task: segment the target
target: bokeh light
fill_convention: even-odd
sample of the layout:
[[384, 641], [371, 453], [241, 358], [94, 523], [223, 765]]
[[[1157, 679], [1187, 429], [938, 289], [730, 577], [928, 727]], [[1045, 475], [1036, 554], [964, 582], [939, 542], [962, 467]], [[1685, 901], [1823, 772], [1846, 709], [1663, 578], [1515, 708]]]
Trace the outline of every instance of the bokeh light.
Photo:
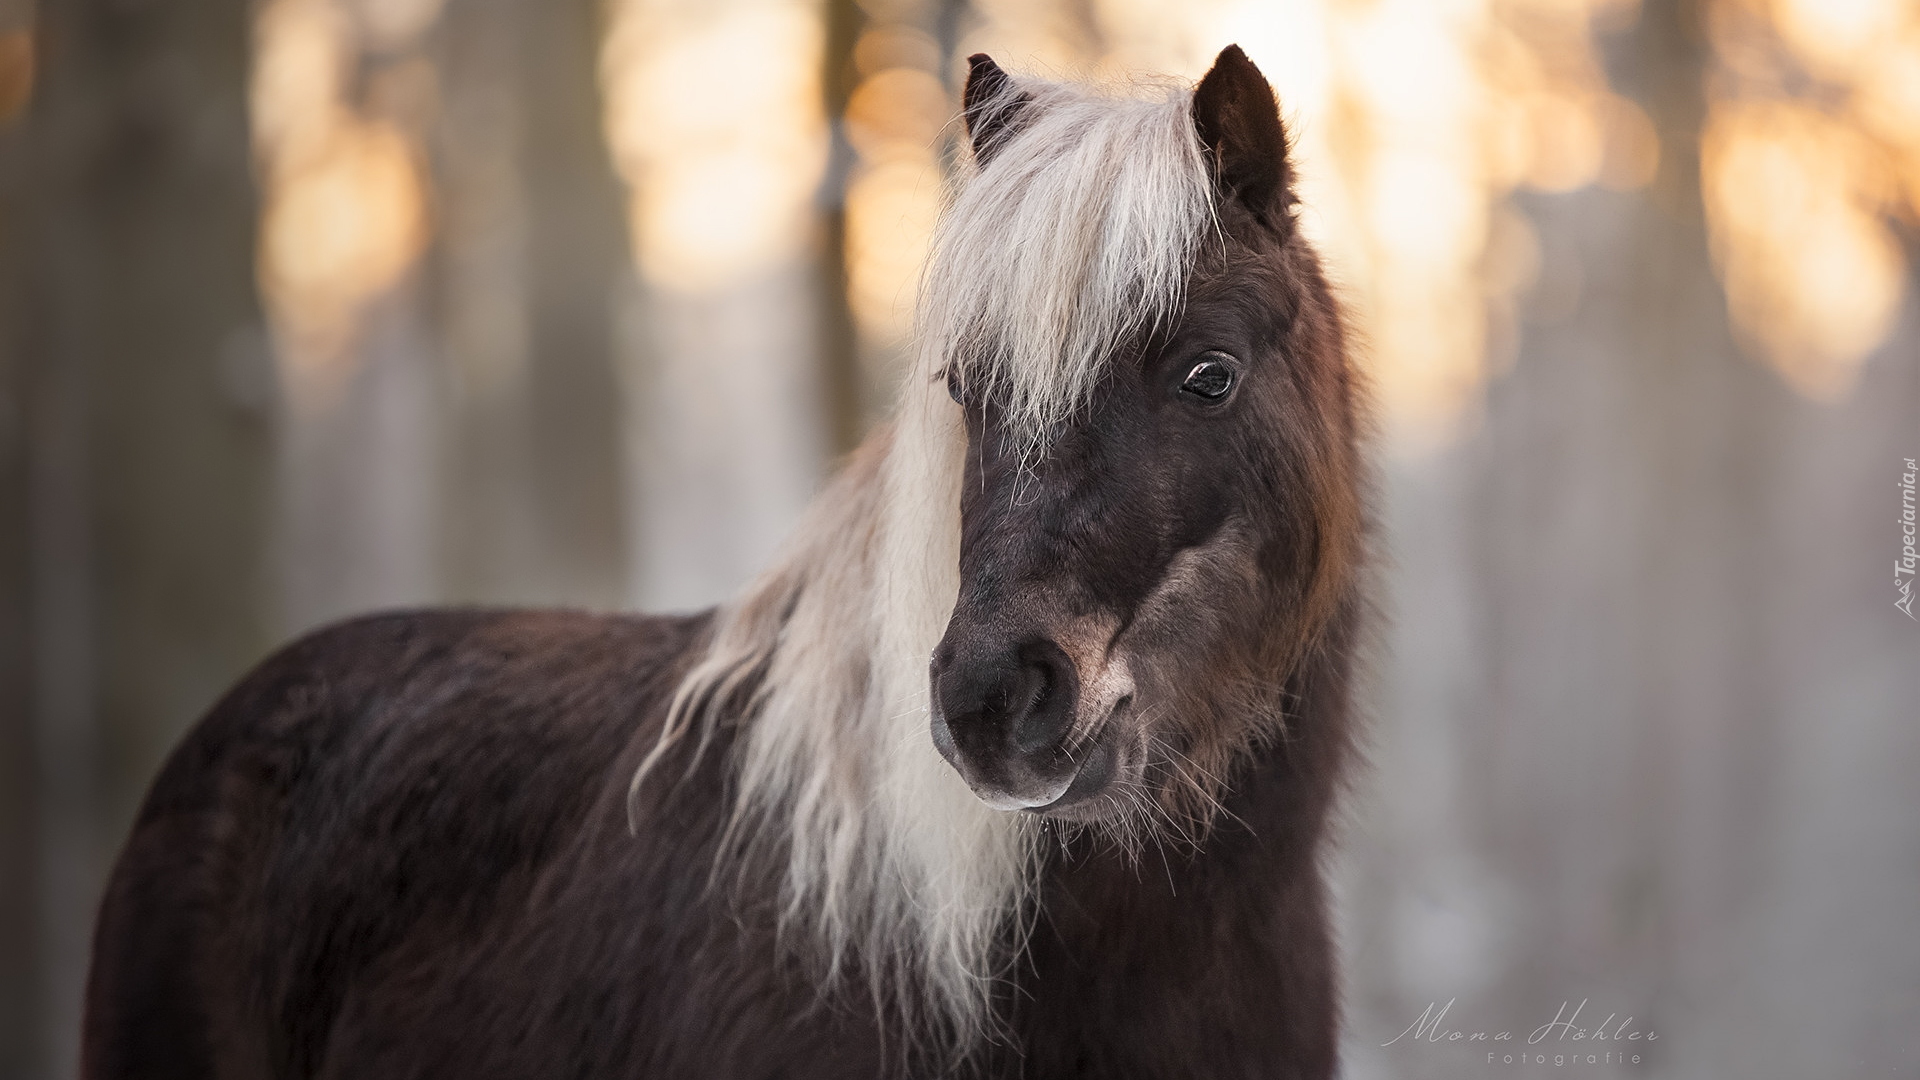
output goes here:
[[939, 51], [929, 38], [910, 27], [883, 22], [863, 35], [856, 47], [856, 68], [862, 77], [850, 98], [846, 119], [847, 136], [859, 163], [849, 183], [847, 230], [849, 300], [857, 325], [871, 348], [896, 348], [911, 334], [914, 286], [928, 249], [942, 193], [940, 162], [942, 136], [957, 105], [939, 78]]
[[916, 288], [945, 191], [945, 182], [962, 129], [953, 60], [940, 40], [939, 5], [911, 0], [862, 0], [858, 9], [861, 25], [851, 50], [850, 88], [842, 124], [849, 156], [845, 193], [845, 273], [857, 368], [869, 391], [867, 404], [877, 413], [894, 381], [912, 335]]
[[24, 111], [31, 96], [34, 79], [34, 44], [32, 31], [27, 29], [14, 29], [0, 33], [0, 125], [8, 124]]
[[1726, 290], [1730, 317], [1744, 341], [1802, 393], [1828, 400], [1848, 392], [1863, 360], [1889, 336], [1898, 313], [1908, 266], [1893, 228], [1897, 220], [1920, 221], [1920, 9], [1899, 0], [1721, 0], [1712, 8], [1711, 31], [1719, 68], [1710, 83], [1710, 105], [1702, 142], [1702, 181], [1713, 253]]
[[616, 167], [631, 192], [631, 240], [644, 277], [653, 285], [690, 292], [710, 291], [789, 259], [808, 242], [812, 202], [825, 163], [826, 129], [819, 91], [819, 57], [823, 33], [818, 6], [796, 0], [734, 0], [724, 3], [616, 0], [601, 58], [607, 135]]
[[1595, 27], [1632, 18], [1631, 3], [1614, 0], [1515, 0], [1506, 3], [1385, 0], [1362, 6], [1311, 0], [1169, 3], [1162, 0], [1097, 0], [1080, 31], [1062, 30], [1062, 7], [983, 3], [986, 22], [958, 51], [985, 49], [1022, 66], [1125, 78], [1142, 70], [1198, 79], [1224, 43], [1239, 42], [1275, 85], [1294, 141], [1307, 226], [1357, 317], [1385, 417], [1402, 447], [1432, 446], [1451, 434], [1485, 379], [1512, 346], [1514, 313], [1538, 262], [1530, 226], [1504, 204], [1515, 189], [1565, 192], [1596, 183], [1627, 190], [1648, 184], [1658, 165], [1658, 143], [1651, 123], [1635, 104], [1609, 90], [1594, 44]]
[[[1509, 203], [1513, 192], [1644, 187], [1660, 169], [1660, 141], [1643, 110], [1608, 86], [1595, 36], [1637, 17], [1636, 0], [1384, 0], [1359, 6], [1323, 0], [1094, 0], [1086, 5], [979, 0], [954, 30], [941, 6], [916, 0], [862, 0], [845, 117], [823, 114], [824, 8], [807, 0], [616, 0], [601, 51], [606, 137], [631, 199], [629, 226], [642, 278], [669, 291], [710, 292], [796, 258], [815, 236], [821, 183], [844, 183], [847, 302], [869, 385], [887, 385], [911, 334], [915, 287], [950, 170], [964, 55], [988, 50], [1016, 71], [1126, 79], [1144, 70], [1197, 79], [1224, 42], [1240, 42], [1276, 84], [1296, 143], [1308, 223], [1357, 318], [1388, 427], [1412, 448], [1444, 442], [1509, 355], [1540, 258], [1530, 222]], [[1707, 221], [1732, 320], [1741, 338], [1803, 393], [1826, 398], [1846, 391], [1859, 364], [1889, 333], [1901, 300], [1906, 263], [1892, 223], [1920, 215], [1920, 15], [1899, 0], [1719, 0], [1706, 10], [1717, 62], [1701, 149]], [[265, 190], [260, 273], [277, 324], [313, 373], [342, 365], [357, 310], [406, 274], [426, 240], [432, 209], [416, 133], [354, 103], [348, 88], [360, 52], [403, 49], [438, 17], [437, 1], [273, 0], [260, 11], [252, 109]], [[826, 177], [833, 121], [851, 153], [843, 177]]]
[[[357, 106], [352, 93], [364, 43], [353, 11], [328, 0], [272, 0], [258, 14], [250, 105], [255, 154], [263, 192], [258, 269], [262, 294], [274, 328], [291, 402], [297, 409], [322, 409], [335, 398], [356, 367], [355, 334], [365, 305], [397, 284], [423, 251], [429, 230], [428, 189], [417, 135], [390, 116]], [[418, 96], [421, 68], [391, 68], [400, 78], [366, 80], [369, 102], [382, 103], [381, 88], [411, 87]], [[424, 8], [411, 16], [413, 34], [430, 22], [438, 8]], [[394, 23], [380, 22], [377, 42], [396, 48]]]

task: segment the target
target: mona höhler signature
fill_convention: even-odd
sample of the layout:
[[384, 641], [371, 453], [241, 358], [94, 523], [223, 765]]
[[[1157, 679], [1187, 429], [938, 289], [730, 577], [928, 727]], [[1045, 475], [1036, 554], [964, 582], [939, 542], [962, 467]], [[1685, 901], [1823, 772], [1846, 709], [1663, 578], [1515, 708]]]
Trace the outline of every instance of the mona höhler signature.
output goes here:
[[[1643, 1051], [1660, 1037], [1650, 1028], [1636, 1026], [1634, 1017], [1613, 1013], [1597, 1024], [1581, 1019], [1589, 1003], [1585, 998], [1577, 1005], [1564, 1001], [1550, 1021], [1530, 1031], [1523, 1046], [1512, 1046], [1488, 1052], [1487, 1064], [1641, 1064]], [[1404, 1040], [1410, 1043], [1515, 1043], [1513, 1031], [1461, 1030], [1447, 1027], [1446, 1018], [1457, 999], [1450, 999], [1444, 1006], [1430, 1002], [1417, 1020], [1381, 1046], [1391, 1046]]]

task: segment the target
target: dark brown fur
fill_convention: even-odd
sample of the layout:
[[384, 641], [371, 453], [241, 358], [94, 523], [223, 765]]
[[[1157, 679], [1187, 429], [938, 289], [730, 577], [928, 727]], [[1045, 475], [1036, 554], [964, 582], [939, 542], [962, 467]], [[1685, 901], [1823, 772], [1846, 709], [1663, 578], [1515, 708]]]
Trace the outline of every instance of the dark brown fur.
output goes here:
[[[1221, 166], [1223, 242], [1204, 253], [1182, 321], [1139, 347], [1036, 474], [995, 458], [989, 411], [970, 405], [970, 489], [963, 507], [963, 590], [949, 639], [983, 655], [1007, 624], [1101, 611], [1128, 621], [1176, 556], [1238, 519], [1258, 541], [1245, 556], [1252, 583], [1149, 627], [1141, 687], [1181, 720], [1166, 733], [1210, 779], [1160, 792], [1194, 830], [1123, 851], [1097, 828], [1066, 828], [1044, 858], [1027, 938], [1008, 921], [1008, 969], [994, 1000], [1004, 1035], [959, 1059], [884, 1029], [856, 975], [827, 992], [776, 938], [777, 864], [748, 865], [715, 886], [735, 725], [718, 725], [705, 754], [679, 748], [660, 774], [685, 780], [642, 786], [630, 835], [628, 782], [658, 737], [674, 687], [706, 643], [712, 618], [601, 617], [575, 613], [432, 611], [370, 617], [325, 630], [286, 648], [227, 695], [176, 750], [150, 792], [101, 907], [85, 1028], [85, 1077], [834, 1077], [955, 1074], [1012, 1077], [1330, 1077], [1334, 1068], [1338, 1000], [1321, 862], [1326, 824], [1349, 746], [1351, 662], [1361, 624], [1362, 489], [1356, 399], [1335, 307], [1312, 253], [1293, 232], [1279, 147], [1270, 175], [1247, 165], [1232, 138], [1282, 139], [1233, 110], [1210, 149]], [[1155, 391], [1197, 349], [1238, 347], [1249, 368], [1235, 420], [1203, 428], [1145, 427]], [[1243, 107], [1252, 66], [1234, 50], [1221, 58]], [[1049, 497], [1027, 504], [1006, 497], [1016, 482], [1037, 483]]]

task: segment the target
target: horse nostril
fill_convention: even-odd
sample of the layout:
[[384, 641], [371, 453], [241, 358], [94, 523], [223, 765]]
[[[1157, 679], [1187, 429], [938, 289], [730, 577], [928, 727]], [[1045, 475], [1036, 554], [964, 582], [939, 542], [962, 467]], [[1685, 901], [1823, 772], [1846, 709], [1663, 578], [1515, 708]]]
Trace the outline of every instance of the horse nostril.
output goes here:
[[930, 732], [934, 746], [941, 757], [951, 764], [955, 762], [956, 746], [951, 731], [941, 710], [931, 710], [930, 723]]
[[945, 731], [935, 731], [937, 746], [944, 734], [948, 743], [977, 756], [1017, 755], [1021, 758], [1055, 750], [1072, 723], [1078, 681], [1071, 661], [1054, 641], [1038, 638], [987, 658], [949, 653], [936, 659], [934, 679]]
[[[1062, 693], [1071, 668], [1063, 654], [1057, 659], [1041, 650], [1027, 649], [1021, 667], [1023, 678], [1008, 710], [1010, 742], [1017, 753], [1026, 754], [1052, 749], [1065, 734], [1072, 718], [1071, 696]], [[1054, 654], [1060, 651], [1051, 641], [1045, 643]]]

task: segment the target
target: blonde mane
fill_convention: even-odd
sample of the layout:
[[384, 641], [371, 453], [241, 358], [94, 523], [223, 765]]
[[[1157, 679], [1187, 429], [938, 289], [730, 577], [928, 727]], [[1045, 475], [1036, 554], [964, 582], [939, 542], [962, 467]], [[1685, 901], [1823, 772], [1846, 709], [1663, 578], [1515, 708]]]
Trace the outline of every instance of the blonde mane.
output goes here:
[[722, 858], [756, 851], [784, 861], [782, 934], [833, 978], [858, 963], [884, 1014], [903, 1020], [910, 1035], [939, 1036], [963, 1047], [992, 1032], [989, 991], [1010, 956], [998, 949], [1008, 931], [1022, 933], [1037, 861], [1037, 820], [987, 808], [938, 755], [929, 736], [929, 656], [944, 632], [959, 590], [960, 494], [966, 443], [965, 421], [940, 380], [948, 374], [1004, 403], [1010, 429], [1030, 452], [1044, 452], [1047, 430], [1073, 416], [1120, 345], [1178, 311], [1194, 252], [1212, 219], [1211, 179], [1190, 118], [1191, 91], [1161, 87], [1126, 95], [1023, 80], [1016, 89], [1032, 98], [1017, 130], [995, 148], [991, 168], [963, 177], [942, 219], [921, 293], [919, 348], [891, 426], [875, 433], [813, 506], [777, 563], [717, 612], [709, 649], [677, 689], [660, 740], [632, 781], [636, 793], [665, 754], [692, 733], [702, 744], [716, 723], [746, 722], [736, 746], [737, 793]]

